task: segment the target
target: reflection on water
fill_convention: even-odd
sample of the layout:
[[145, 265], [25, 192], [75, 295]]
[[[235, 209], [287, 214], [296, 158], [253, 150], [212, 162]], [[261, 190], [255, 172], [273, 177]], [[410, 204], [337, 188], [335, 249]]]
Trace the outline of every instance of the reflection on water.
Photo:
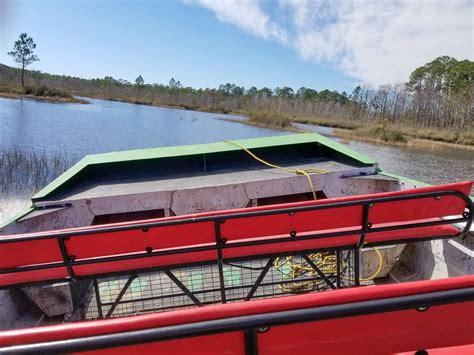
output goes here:
[[70, 152], [79, 155], [162, 146], [183, 145], [221, 141], [225, 139], [239, 139], [284, 134], [283, 132], [243, 125], [216, 119], [226, 115], [129, 104], [109, 101], [88, 99], [92, 103], [88, 105], [70, 104], [55, 104], [25, 100], [0, 99], [0, 148], [7, 147], [13, 144], [38, 150]]
[[[70, 153], [79, 156], [94, 153], [162, 146], [195, 144], [232, 139], [248, 138], [285, 134], [285, 132], [271, 130], [220, 120], [226, 115], [200, 112], [171, 109], [91, 99], [91, 105], [65, 104], [55, 104], [24, 100], [0, 99], [0, 149], [14, 145], [39, 150]], [[439, 183], [474, 179], [474, 151], [441, 148], [435, 150], [394, 147], [351, 141], [347, 146], [378, 161], [381, 168], [386, 171], [430, 183]], [[304, 128], [314, 130], [338, 140], [329, 128], [300, 125]]]

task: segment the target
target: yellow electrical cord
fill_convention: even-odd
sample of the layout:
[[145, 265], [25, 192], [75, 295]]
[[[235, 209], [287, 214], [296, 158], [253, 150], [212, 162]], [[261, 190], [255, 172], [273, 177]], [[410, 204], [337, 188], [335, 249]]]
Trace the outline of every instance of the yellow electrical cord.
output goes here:
[[370, 281], [376, 278], [380, 273], [382, 269], [383, 265], [383, 258], [382, 254], [379, 249], [378, 249], [375, 247], [373, 247], [373, 249], [376, 253], [378, 257], [379, 263], [378, 267], [375, 273], [372, 275], [366, 278], [360, 278], [360, 281]]
[[[305, 276], [310, 277], [315, 275], [316, 271], [305, 261], [299, 262], [295, 262], [290, 255], [284, 258], [277, 257], [273, 264], [278, 271], [283, 275], [283, 280], [291, 280], [301, 276]], [[233, 141], [227, 140], [225, 142], [235, 145], [243, 150], [256, 160], [269, 167], [285, 171], [299, 175], [303, 175], [307, 178], [314, 200], [317, 200], [316, 190], [311, 179], [310, 174], [317, 174], [326, 173], [326, 170], [316, 168], [300, 169], [292, 169], [279, 166], [268, 162], [258, 157], [248, 149]], [[337, 268], [335, 255], [331, 253], [315, 253], [308, 256], [318, 267], [324, 273], [335, 273]], [[284, 284], [278, 286], [285, 292], [293, 293], [296, 292], [305, 292], [310, 291], [323, 282], [322, 280], [319, 281], [311, 281], [293, 282], [293, 287], [289, 287]], [[383, 257], [380, 251], [374, 247], [373, 249], [377, 254], [379, 261], [379, 265], [375, 273], [369, 277], [365, 278], [360, 278], [360, 281], [370, 281], [376, 278], [381, 272], [383, 265]], [[284, 265], [290, 266], [290, 272], [281, 271]], [[348, 266], [342, 261], [341, 270], [345, 270]]]
[[[282, 278], [285, 282], [287, 280], [289, 281], [297, 279], [299, 277], [311, 277], [316, 276], [316, 272], [305, 260], [299, 261], [295, 261], [291, 256], [283, 257], [279, 257], [275, 259], [274, 264], [275, 268], [282, 274]], [[327, 253], [314, 253], [307, 256], [309, 257], [323, 273], [328, 274], [335, 273], [337, 269], [336, 254], [325, 252]], [[291, 286], [287, 286], [287, 283], [279, 285], [279, 288], [283, 291], [289, 293], [307, 292], [313, 290], [317, 286], [323, 284], [325, 280], [313, 281], [305, 281], [304, 280], [292, 282]], [[376, 253], [378, 257], [378, 268], [372, 275], [366, 278], [360, 278], [359, 281], [370, 281], [378, 277], [383, 267], [383, 258], [382, 254], [375, 246], [373, 249]], [[341, 260], [340, 268], [342, 275], [347, 268], [347, 263], [343, 260]], [[283, 270], [286, 265], [288, 270]], [[349, 278], [343, 276], [344, 280]]]
[[292, 169], [279, 166], [268, 162], [260, 158], [253, 153], [249, 150], [241, 145], [233, 141], [227, 140], [225, 142], [232, 144], [240, 148], [250, 155], [253, 158], [263, 164], [269, 167], [278, 169], [299, 175], [304, 175], [307, 179], [310, 186], [314, 201], [318, 199], [316, 193], [315, 188], [311, 179], [310, 174], [319, 174], [328, 172], [322, 169], [315, 168], [301, 169]]

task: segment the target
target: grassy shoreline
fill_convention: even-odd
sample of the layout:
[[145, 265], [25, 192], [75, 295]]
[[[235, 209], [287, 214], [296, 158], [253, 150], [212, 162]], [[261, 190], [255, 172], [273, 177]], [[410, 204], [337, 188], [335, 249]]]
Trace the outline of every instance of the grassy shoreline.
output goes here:
[[410, 137], [406, 137], [406, 142], [395, 142], [385, 141], [371, 137], [357, 135], [353, 130], [336, 128], [333, 132], [335, 136], [344, 140], [352, 140], [371, 143], [379, 145], [395, 146], [402, 147], [414, 148], [418, 147], [429, 148], [433, 150], [438, 149], [447, 148], [474, 151], [474, 146], [455, 143], [450, 143], [441, 141], [418, 138]]
[[[305, 132], [305, 130], [296, 127], [292, 124], [296, 123], [326, 127], [348, 131], [341, 134], [341, 138], [372, 142], [381, 144], [402, 145], [414, 146], [417, 145], [428, 145], [423, 142], [442, 145], [446, 147], [455, 147], [469, 149], [474, 148], [474, 134], [467, 134], [465, 138], [460, 138], [457, 133], [447, 130], [439, 129], [435, 130], [416, 127], [407, 127], [395, 126], [391, 124], [381, 124], [380, 120], [369, 125], [365, 122], [332, 119], [321, 117], [310, 117], [288, 116], [281, 115], [263, 110], [258, 110], [249, 112], [245, 111], [229, 111], [219, 108], [214, 110], [204, 109], [198, 107], [194, 107], [158, 104], [151, 102], [136, 102], [130, 100], [103, 98], [99, 99], [166, 108], [178, 109], [214, 113], [231, 114], [247, 116], [247, 119], [243, 119], [221, 118], [226, 121], [250, 125], [263, 128], [293, 132]], [[382, 137], [374, 137], [374, 133], [382, 135]]]
[[434, 149], [438, 147], [444, 147], [468, 150], [474, 150], [474, 137], [469, 135], [461, 137], [461, 141], [466, 143], [458, 143], [454, 140], [460, 139], [454, 132], [439, 130], [436, 132], [426, 131], [421, 133], [419, 128], [412, 128], [408, 127], [401, 129], [390, 124], [386, 121], [378, 121], [371, 124], [362, 125], [361, 123], [351, 122], [340, 122], [322, 118], [315, 118], [283, 117], [273, 114], [257, 112], [248, 114], [248, 118], [244, 119], [233, 119], [223, 118], [223, 120], [244, 124], [265, 128], [294, 132], [305, 132], [306, 130], [295, 127], [293, 123], [301, 123], [311, 125], [334, 128], [334, 134], [340, 138], [348, 140], [355, 140], [385, 145], [412, 147], [430, 147]]
[[261, 128], [265, 128], [275, 130], [292, 132], [299, 133], [303, 133], [308, 131], [301, 129], [293, 126], [283, 128], [280, 126], [273, 124], [264, 123], [252, 121], [248, 119], [222, 118], [218, 118], [221, 120], [234, 123], [238, 123], [252, 126]]
[[23, 99], [43, 102], [52, 103], [72, 103], [85, 104], [89, 104], [89, 101], [83, 99], [79, 99], [74, 97], [68, 98], [69, 97], [46, 96], [39, 96], [23, 94], [16, 93], [0, 92], [0, 98], [17, 99]]
[[38, 86], [23, 86], [25, 87], [9, 84], [4, 85], [0, 85], [0, 97], [12, 99], [21, 99], [32, 100], [51, 103], [72, 103], [89, 104], [87, 100], [77, 98], [69, 91], [46, 86], [42, 85]]

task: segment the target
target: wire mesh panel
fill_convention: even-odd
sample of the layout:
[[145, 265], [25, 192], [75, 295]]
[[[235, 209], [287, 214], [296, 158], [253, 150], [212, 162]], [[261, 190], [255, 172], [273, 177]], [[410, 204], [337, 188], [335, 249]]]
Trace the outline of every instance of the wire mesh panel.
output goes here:
[[190, 266], [152, 272], [102, 278], [93, 281], [73, 319], [93, 319], [133, 315], [229, 302], [246, 301], [252, 299], [278, 297], [311, 292], [319, 292], [337, 288], [352, 287], [355, 283], [355, 250], [346, 250], [296, 255], [284, 255], [241, 261], [223, 262], [221, 272], [218, 264]]

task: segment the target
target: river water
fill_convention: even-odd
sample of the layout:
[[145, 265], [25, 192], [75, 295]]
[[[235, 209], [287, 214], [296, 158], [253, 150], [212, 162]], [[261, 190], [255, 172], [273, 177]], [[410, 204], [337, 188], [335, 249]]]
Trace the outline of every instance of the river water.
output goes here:
[[[47, 152], [62, 152], [80, 157], [87, 154], [152, 147], [204, 143], [229, 139], [238, 139], [287, 134], [286, 132], [260, 128], [223, 120], [227, 115], [156, 107], [90, 99], [90, 105], [72, 104], [55, 104], [26, 100], [0, 99], [0, 149], [16, 146]], [[411, 149], [349, 141], [344, 144], [378, 161], [381, 168], [386, 171], [430, 183], [439, 183], [474, 179], [474, 151], [442, 148], [432, 150], [425, 148]], [[338, 141], [329, 128], [299, 125], [304, 128], [317, 131]]]

